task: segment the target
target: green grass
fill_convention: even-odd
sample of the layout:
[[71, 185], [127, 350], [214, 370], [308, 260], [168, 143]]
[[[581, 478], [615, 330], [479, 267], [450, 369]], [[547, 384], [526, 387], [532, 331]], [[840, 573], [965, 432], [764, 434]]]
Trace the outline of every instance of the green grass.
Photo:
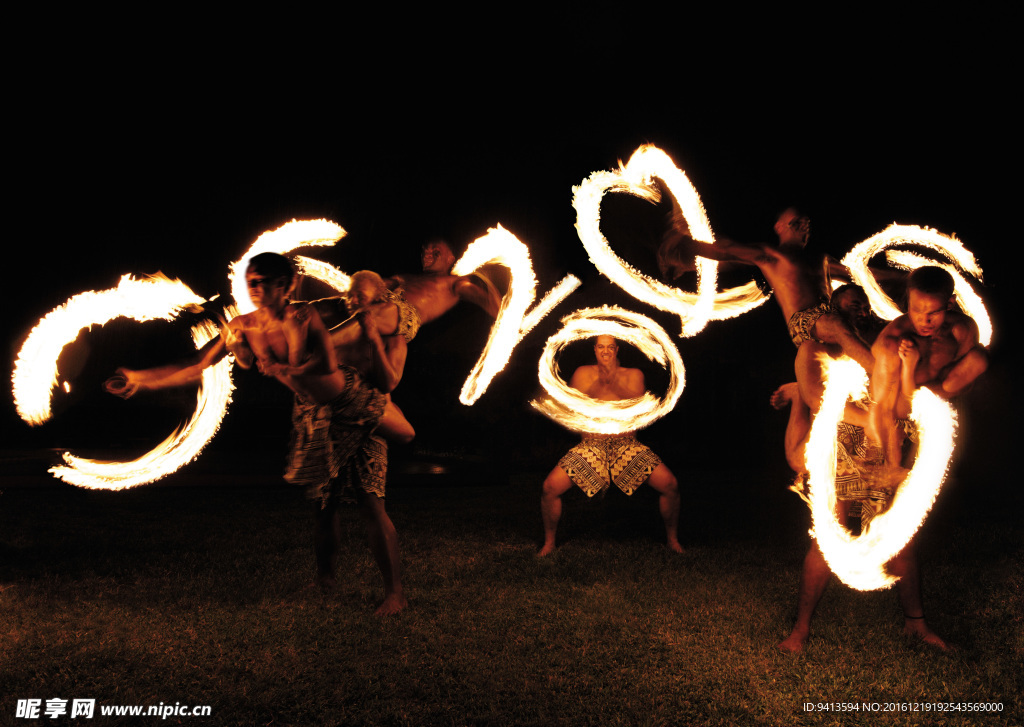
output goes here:
[[[184, 720], [183, 724], [581, 725], [1020, 724], [1024, 716], [1021, 531], [1012, 518], [996, 518], [982, 526], [941, 514], [921, 532], [926, 603], [932, 627], [960, 647], [942, 654], [903, 637], [898, 603], [892, 591], [862, 593], [834, 584], [820, 605], [808, 651], [794, 658], [773, 649], [792, 624], [806, 524], [740, 511], [742, 523], [719, 520], [731, 507], [728, 496], [683, 510], [684, 557], [663, 548], [651, 497], [567, 498], [560, 550], [543, 561], [533, 556], [539, 541], [539, 476], [513, 478], [511, 486], [394, 488], [388, 504], [401, 538], [409, 610], [383, 622], [371, 615], [382, 591], [357, 514], [346, 513], [340, 589], [327, 597], [305, 588], [311, 577], [310, 513], [300, 494], [289, 489], [152, 487], [121, 493], [86, 492], [62, 487], [9, 489], [0, 496], [0, 724], [32, 724], [14, 717], [17, 698], [96, 698], [99, 704], [210, 704], [214, 716]], [[804, 702], [948, 702], [1002, 702], [1002, 714], [804, 713]], [[149, 716], [128, 723], [177, 723]], [[66, 718], [41, 723], [78, 723]]]

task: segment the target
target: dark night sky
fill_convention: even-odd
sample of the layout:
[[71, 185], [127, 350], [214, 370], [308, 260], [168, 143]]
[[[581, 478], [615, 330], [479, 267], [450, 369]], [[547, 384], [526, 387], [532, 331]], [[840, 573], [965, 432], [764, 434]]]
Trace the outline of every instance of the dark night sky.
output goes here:
[[[1006, 89], [1018, 87], [1000, 56], [969, 54], [960, 46], [936, 53], [934, 42], [888, 48], [885, 59], [866, 64], [859, 45], [778, 58], [765, 48], [745, 48], [740, 64], [736, 52], [631, 54], [612, 42], [591, 46], [575, 32], [567, 13], [538, 38], [500, 37], [427, 54], [438, 39], [425, 35], [359, 54], [356, 29], [346, 28], [334, 51], [314, 42], [278, 50], [270, 33], [219, 46], [212, 35], [196, 45], [136, 41], [126, 48], [78, 41], [65, 46], [66, 70], [57, 80], [25, 75], [15, 81], [17, 138], [7, 218], [18, 232], [7, 242], [20, 304], [5, 318], [8, 361], [37, 317], [80, 291], [113, 286], [122, 273], [162, 272], [181, 278], [204, 297], [227, 292], [226, 267], [261, 233], [294, 218], [330, 218], [349, 230], [348, 238], [321, 256], [347, 271], [370, 267], [388, 273], [417, 268], [419, 243], [436, 233], [466, 243], [499, 222], [531, 247], [542, 293], [568, 271], [584, 278], [584, 289], [555, 312], [611, 301], [648, 314], [674, 334], [679, 328], [671, 318], [618, 294], [591, 266], [574, 232], [570, 189], [596, 170], [612, 168], [642, 143], [652, 142], [667, 151], [696, 183], [717, 234], [741, 240], [767, 239], [777, 210], [794, 202], [814, 217], [812, 244], [836, 256], [894, 221], [954, 232], [974, 251], [986, 273], [985, 294], [998, 327], [993, 372], [975, 395], [1005, 418], [1020, 395], [1008, 375], [1019, 368], [1005, 344], [1009, 295], [1019, 260], [1010, 214], [1015, 208], [1020, 150]], [[695, 415], [711, 417], [711, 429], [781, 450], [781, 420], [764, 411], [767, 394], [791, 372], [791, 351], [777, 307], [772, 303], [738, 321], [714, 323], [698, 337], [680, 342], [689, 382], [678, 409], [649, 433], [658, 442], [678, 441], [680, 459], [725, 437], [693, 434]], [[455, 398], [479, 345], [449, 358], [448, 349], [486, 328], [466, 310], [426, 335], [398, 394], [427, 443], [443, 440], [430, 407], [452, 407], [450, 426], [525, 438], [564, 435], [524, 409], [536, 386], [535, 361], [557, 322], [554, 314], [521, 345], [510, 369], [468, 415]], [[7, 393], [3, 423], [8, 448], [74, 445], [82, 437], [74, 431], [96, 398], [71, 402], [66, 421], [31, 432], [16, 418]], [[157, 344], [133, 340], [129, 327], [94, 339], [83, 385], [94, 386], [102, 370]], [[651, 215], [625, 205], [615, 221], [625, 233], [643, 229]], [[593, 71], [578, 70], [588, 52], [605, 59]], [[697, 68], [701, 86], [686, 91], [680, 79]], [[622, 57], [645, 58], [643, 69], [623, 69]], [[258, 389], [260, 384], [245, 378], [236, 399]], [[741, 426], [726, 420], [735, 414], [752, 420]]]

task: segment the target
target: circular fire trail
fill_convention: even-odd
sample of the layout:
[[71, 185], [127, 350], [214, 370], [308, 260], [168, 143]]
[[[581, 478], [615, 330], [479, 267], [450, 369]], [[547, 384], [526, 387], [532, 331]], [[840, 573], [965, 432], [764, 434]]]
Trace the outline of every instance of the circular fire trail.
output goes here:
[[[549, 338], [539, 364], [540, 381], [548, 396], [532, 401], [531, 405], [546, 416], [570, 430], [583, 433], [618, 434], [644, 428], [674, 409], [685, 386], [685, 371], [681, 357], [668, 334], [656, 322], [640, 314], [612, 306], [576, 310], [562, 319], [563, 328]], [[593, 399], [570, 387], [557, 373], [557, 358], [566, 345], [575, 341], [592, 338], [599, 335], [609, 335], [633, 345], [651, 360], [667, 368], [670, 378], [665, 397], [660, 400], [648, 391], [641, 397], [616, 401], [601, 401]]]

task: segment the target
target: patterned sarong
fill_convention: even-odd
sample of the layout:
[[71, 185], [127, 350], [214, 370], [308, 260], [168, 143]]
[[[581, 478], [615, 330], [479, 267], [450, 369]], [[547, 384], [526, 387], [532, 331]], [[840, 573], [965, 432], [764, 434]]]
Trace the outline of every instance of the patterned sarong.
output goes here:
[[399, 320], [396, 335], [402, 335], [408, 343], [414, 339], [421, 325], [420, 315], [417, 309], [405, 299], [403, 287], [399, 287], [395, 289], [387, 291], [386, 299], [397, 306]]
[[627, 495], [631, 495], [651, 474], [663, 462], [651, 449], [637, 441], [632, 433], [621, 435], [587, 435], [580, 444], [572, 448], [559, 462], [559, 467], [590, 497], [606, 489], [613, 483]]
[[293, 428], [291, 444], [284, 479], [290, 483], [306, 487], [309, 499], [319, 499], [324, 506], [330, 498], [339, 496], [344, 489], [354, 486], [383, 498], [387, 463], [387, 446], [385, 441], [372, 433], [380, 421], [387, 400], [382, 393], [366, 384], [354, 369], [344, 366], [339, 368], [346, 376], [346, 389], [337, 398], [324, 404], [315, 404], [296, 397], [292, 417]]
[[[870, 522], [889, 508], [895, 493], [876, 481], [876, 475], [880, 474], [883, 458], [882, 449], [866, 437], [863, 428], [841, 421], [837, 426], [835, 484], [837, 500], [850, 502], [849, 517], [860, 517], [861, 533], [865, 530]], [[807, 489], [807, 474], [800, 474], [789, 488], [810, 504]], [[916, 427], [908, 420], [899, 419], [896, 423], [902, 427], [912, 443], [917, 441]]]
[[793, 313], [788, 322], [788, 330], [794, 344], [798, 349], [804, 341], [813, 341], [824, 344], [825, 342], [817, 338], [813, 334], [815, 324], [820, 317], [832, 311], [830, 303], [822, 300], [818, 305]]
[[836, 467], [835, 482], [837, 499], [851, 502], [850, 516], [860, 515], [861, 533], [866, 528], [873, 518], [888, 509], [894, 494], [891, 490], [876, 485], [873, 475], [882, 464], [880, 448], [871, 444], [867, 439], [863, 428], [841, 421], [837, 427]]

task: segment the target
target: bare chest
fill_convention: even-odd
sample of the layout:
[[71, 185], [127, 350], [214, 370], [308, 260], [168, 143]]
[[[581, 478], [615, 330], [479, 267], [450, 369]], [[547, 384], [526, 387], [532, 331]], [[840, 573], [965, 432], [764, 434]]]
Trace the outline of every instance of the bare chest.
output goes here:
[[253, 352], [259, 359], [264, 360], [289, 361], [289, 338], [284, 324], [277, 321], [263, 324], [253, 324], [245, 328], [246, 339]]
[[605, 401], [616, 401], [632, 397], [625, 382], [619, 377], [614, 376], [605, 378], [595, 378], [588, 388], [587, 395], [594, 399]]
[[959, 346], [957, 341], [951, 333], [946, 333], [925, 337], [917, 337], [917, 341], [921, 354], [915, 373], [915, 379], [918, 385], [926, 384], [937, 379], [944, 370], [950, 366], [956, 359]]
[[762, 272], [775, 293], [778, 302], [787, 318], [794, 313], [816, 305], [826, 298], [824, 279], [820, 272], [813, 269], [803, 260], [780, 257], [771, 265], [762, 266]]
[[403, 281], [404, 297], [422, 313], [430, 314], [436, 311], [443, 312], [454, 305], [458, 300], [452, 289], [452, 279], [449, 275], [433, 278], [427, 278], [411, 279]]

